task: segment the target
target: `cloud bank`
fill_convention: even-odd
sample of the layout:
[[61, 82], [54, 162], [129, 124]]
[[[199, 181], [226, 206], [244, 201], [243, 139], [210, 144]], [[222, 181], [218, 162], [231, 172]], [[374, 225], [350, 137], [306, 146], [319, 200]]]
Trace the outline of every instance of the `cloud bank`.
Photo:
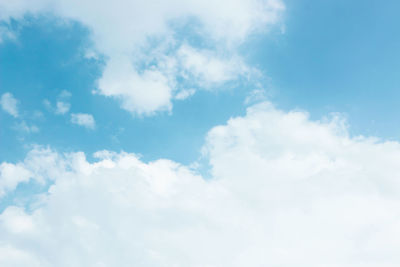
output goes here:
[[[278, 23], [285, 6], [280, 0], [228, 0], [215, 1], [193, 0], [151, 1], [123, 0], [109, 1], [79, 0], [20, 0], [16, 1], [0, 0], [0, 21], [21, 20], [27, 15], [33, 16], [51, 14], [57, 17], [80, 22], [90, 30], [94, 46], [89, 49], [105, 56], [107, 60], [103, 75], [98, 82], [98, 87], [95, 92], [102, 95], [114, 98], [120, 102], [122, 108], [136, 115], [152, 115], [161, 111], [171, 111], [173, 99], [181, 99], [182, 92], [190, 88], [184, 88], [184, 83], [178, 81], [185, 80], [195, 84], [195, 88], [207, 88], [214, 86], [219, 86], [225, 82], [247, 76], [249, 70], [238, 57], [236, 51], [237, 45], [243, 43], [250, 34], [257, 32], [264, 32], [272, 25]], [[189, 36], [196, 36], [201, 41], [189, 43]], [[201, 43], [206, 43], [205, 47], [201, 47]], [[93, 51], [86, 53], [92, 55]]]
[[0, 191], [3, 195], [14, 190], [19, 182], [35, 181], [52, 184], [48, 190], [29, 205], [29, 209], [19, 206], [9, 206], [0, 214], [0, 266], [7, 266], [167, 266], [380, 266], [398, 266], [400, 259], [398, 248], [400, 244], [400, 163], [400, 144], [396, 142], [380, 142], [374, 138], [349, 137], [345, 124], [339, 116], [321, 121], [310, 121], [307, 113], [298, 111], [284, 112], [275, 108], [268, 102], [249, 107], [245, 116], [230, 119], [226, 124], [210, 129], [202, 152], [211, 165], [210, 178], [205, 178], [189, 167], [164, 159], [146, 163], [134, 154], [102, 151], [95, 153], [95, 162], [89, 162], [83, 153], [61, 154], [45, 148], [36, 148], [29, 153], [24, 161], [16, 164], [4, 163], [0, 165]]

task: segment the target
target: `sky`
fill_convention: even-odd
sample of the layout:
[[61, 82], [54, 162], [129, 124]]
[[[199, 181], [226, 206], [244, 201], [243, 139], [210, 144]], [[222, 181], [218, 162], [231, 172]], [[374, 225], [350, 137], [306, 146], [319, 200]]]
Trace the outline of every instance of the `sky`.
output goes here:
[[400, 142], [399, 105], [400, 31], [399, 2], [395, 1], [228, 0], [212, 1], [187, 0], [159, 1], [116, 0], [112, 3], [104, 0], [22, 0], [16, 1], [0, 0], [0, 266], [61, 266], [308, 266], [399, 266], [400, 258], [396, 249], [400, 244]]

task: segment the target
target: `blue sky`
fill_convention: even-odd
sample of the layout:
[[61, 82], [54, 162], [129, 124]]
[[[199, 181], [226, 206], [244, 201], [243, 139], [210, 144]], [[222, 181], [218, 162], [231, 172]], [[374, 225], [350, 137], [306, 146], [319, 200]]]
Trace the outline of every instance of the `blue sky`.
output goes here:
[[398, 116], [399, 78], [397, 71], [400, 63], [396, 49], [399, 43], [399, 18], [395, 15], [400, 3], [394, 1], [386, 1], [382, 3], [375, 1], [288, 1], [285, 19], [286, 33], [273, 38], [267, 37], [257, 41], [254, 47], [253, 59], [265, 69], [273, 81], [273, 86], [276, 92], [276, 101], [285, 108], [299, 107], [307, 110], [316, 118], [329, 112], [344, 112], [347, 116], [354, 134], [372, 135], [399, 140]]
[[[11, 92], [18, 100], [24, 119], [40, 127], [40, 132], [31, 134], [12, 130], [16, 120], [7, 113], [1, 113], [2, 119], [7, 127], [2, 128], [2, 145], [8, 148], [1, 151], [2, 160], [18, 160], [30, 149], [29, 144], [46, 144], [66, 151], [81, 150], [90, 153], [103, 149], [122, 150], [142, 154], [147, 160], [162, 157], [172, 158], [186, 164], [197, 159], [206, 133], [212, 126], [225, 122], [229, 117], [243, 113], [245, 108], [244, 101], [247, 94], [252, 88], [243, 84], [226, 85], [218, 92], [200, 92], [186, 101], [175, 103], [172, 111], [148, 117], [134, 116], [120, 109], [115, 101], [91, 93], [96, 86], [96, 80], [100, 77], [104, 64], [103, 59], [84, 59], [82, 51], [89, 45], [88, 32], [82, 26], [75, 24], [52, 26], [56, 23], [53, 18], [40, 18], [36, 20], [30, 17], [28, 26], [23, 26], [19, 33], [18, 42], [3, 42], [1, 50], [2, 92]], [[56, 115], [47, 109], [42, 102], [46, 99], [55, 104], [64, 89], [73, 94], [68, 100], [71, 104], [71, 111], [90, 113], [96, 117], [97, 129], [93, 131], [71, 125], [68, 117]], [[43, 114], [37, 118], [33, 115], [37, 110]]]
[[43, 0], [12, 2], [0, 1], [0, 266], [91, 266], [168, 266], [280, 266], [394, 266], [400, 263], [397, 251], [399, 242], [400, 134], [399, 114], [400, 22], [398, 1], [222, 0], [218, 2], [193, 0], [157, 1], [117, 0], [112, 5], [107, 1]]
[[[201, 92], [184, 101], [176, 101], [171, 112], [145, 118], [131, 115], [119, 109], [115, 101], [91, 93], [104, 67], [104, 60], [82, 58], [83, 50], [91, 45], [89, 30], [79, 23], [62, 24], [53, 17], [41, 16], [37, 18], [28, 17], [25, 21], [13, 21], [8, 27], [19, 28], [17, 40], [2, 42], [0, 51], [1, 67], [1, 93], [12, 92], [17, 99], [25, 121], [39, 126], [40, 132], [28, 134], [14, 130], [16, 121], [10, 116], [2, 111], [1, 147], [0, 160], [15, 161], [23, 158], [30, 144], [50, 145], [64, 151], [82, 150], [90, 154], [100, 149], [123, 150], [142, 154], [146, 160], [165, 157], [187, 164], [197, 159], [205, 134], [211, 127], [224, 122], [230, 117], [245, 114], [244, 99], [252, 88], [251, 84], [240, 84], [222, 85], [222, 89], [217, 92]], [[284, 34], [277, 26], [267, 34], [253, 36], [239, 48], [248, 63], [256, 67], [266, 76], [264, 84], [269, 99], [283, 109], [303, 109], [309, 111], [312, 117], [318, 119], [332, 112], [344, 113], [349, 121], [351, 133], [357, 135], [370, 135], [398, 140], [399, 133], [397, 103], [399, 78], [397, 74], [399, 59], [395, 49], [399, 42], [397, 8], [397, 1], [389, 1], [384, 4], [373, 2], [360, 8], [360, 3], [356, 1], [325, 1], [317, 3], [309, 1], [288, 1], [284, 18]], [[54, 104], [63, 89], [71, 92], [71, 111], [89, 113], [95, 116], [98, 128], [93, 132], [71, 125], [67, 117], [54, 115], [45, 108], [42, 100], [47, 99]], [[41, 118], [35, 118], [34, 112], [42, 112]], [[181, 31], [182, 38], [186, 38], [187, 32]]]

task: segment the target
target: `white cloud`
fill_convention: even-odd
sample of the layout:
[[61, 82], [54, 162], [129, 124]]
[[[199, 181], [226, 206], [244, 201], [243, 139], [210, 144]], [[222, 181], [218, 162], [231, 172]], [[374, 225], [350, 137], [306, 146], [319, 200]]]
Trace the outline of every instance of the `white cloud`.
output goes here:
[[31, 173], [25, 168], [23, 164], [11, 164], [3, 162], [0, 166], [0, 197], [4, 196], [7, 191], [11, 191], [15, 189], [18, 184], [22, 182], [28, 181], [31, 175]]
[[[237, 65], [240, 60], [230, 62], [231, 58], [238, 58], [235, 47], [244, 41], [249, 34], [256, 32], [262, 32], [278, 22], [285, 7], [281, 0], [222, 0], [217, 2], [206, 0], [181, 0], [163, 1], [153, 0], [145, 1], [131, 0], [101, 1], [87, 0], [82, 1], [72, 0], [22, 0], [16, 1], [0, 0], [0, 18], [6, 21], [11, 18], [20, 19], [26, 14], [54, 14], [59, 17], [78, 21], [90, 28], [94, 46], [91, 51], [99, 52], [108, 58], [103, 75], [99, 80], [99, 87], [96, 93], [119, 99], [123, 108], [135, 114], [144, 115], [151, 115], [159, 111], [170, 111], [172, 107], [172, 100], [177, 89], [175, 77], [178, 74], [174, 66], [163, 67], [167, 53], [170, 62], [176, 61], [183, 55], [183, 67], [196, 76], [200, 86], [237, 79], [236, 75], [242, 75], [229, 64]], [[179, 48], [185, 40], [174, 39], [174, 25], [183, 25], [194, 21], [197, 26], [192, 32], [200, 35], [215, 51], [223, 51], [228, 64], [221, 60], [220, 53], [202, 53], [186, 44], [183, 50]], [[149, 57], [153, 59], [151, 66], [144, 64]], [[154, 39], [158, 45], [153, 44]]]
[[135, 114], [144, 115], [150, 115], [157, 111], [170, 111], [172, 107], [171, 99], [172, 95], [172, 87], [170, 83], [172, 83], [164, 73], [157, 69], [149, 69], [140, 74], [135, 70], [130, 62], [125, 59], [115, 60], [111, 59], [108, 63], [108, 66], [105, 70], [102, 77], [99, 81], [99, 88], [96, 92], [106, 96], [114, 97], [120, 101], [122, 108]]
[[179, 60], [181, 61], [183, 71], [187, 74], [194, 77], [198, 82], [200, 84], [207, 87], [213, 84], [220, 84], [231, 80], [235, 80], [242, 75], [244, 75], [250, 71], [246, 65], [238, 58], [220, 59], [215, 52], [206, 50], [200, 51], [184, 44], [177, 52]]
[[54, 107], [48, 99], [44, 99], [43, 102], [43, 103], [47, 110], [53, 112], [58, 115], [64, 115], [70, 111], [71, 105], [68, 101], [69, 99], [72, 95], [69, 91], [64, 90], [62, 91], [61, 91], [57, 97], [57, 100]]
[[70, 110], [70, 106], [71, 106], [69, 103], [61, 101], [57, 101], [56, 104], [56, 108], [55, 113], [58, 114], [65, 114]]
[[28, 125], [25, 121], [21, 121], [21, 122], [16, 123], [14, 127], [15, 130], [26, 133], [35, 133], [39, 132], [39, 128], [35, 125]]
[[249, 104], [253, 104], [258, 103], [264, 101], [266, 101], [267, 97], [266, 95], [266, 91], [263, 89], [255, 89], [251, 91], [245, 99], [244, 103], [247, 105]]
[[82, 126], [89, 129], [94, 129], [95, 127], [95, 121], [92, 115], [91, 114], [79, 113], [75, 113], [71, 114], [71, 122], [78, 125]]
[[27, 156], [26, 162], [13, 165], [27, 170], [34, 179], [53, 179], [53, 184], [34, 210], [28, 213], [21, 208], [9, 207], [0, 215], [0, 266], [122, 266], [259, 266], [344, 266], [393, 267], [399, 265], [400, 223], [398, 212], [400, 205], [400, 144], [396, 142], [380, 142], [376, 139], [360, 137], [350, 138], [339, 117], [328, 121], [311, 121], [305, 112], [282, 112], [266, 102], [248, 108], [246, 116], [231, 119], [224, 125], [215, 127], [208, 133], [204, 153], [211, 165], [211, 178], [205, 179], [187, 167], [165, 159], [145, 163], [133, 154], [102, 151], [95, 154], [97, 161], [88, 163], [83, 152], [61, 155], [50, 150], [37, 149]]
[[71, 97], [72, 95], [72, 93], [66, 90], [62, 90], [59, 95], [58, 97], [62, 99], [67, 99]]
[[1, 96], [0, 103], [3, 110], [14, 117], [18, 117], [18, 102], [11, 93], [7, 92], [8, 93], [5, 93]]
[[175, 99], [179, 100], [183, 100], [191, 96], [195, 93], [196, 90], [192, 88], [193, 89], [187, 89], [181, 90], [175, 95]]
[[16, 38], [15, 32], [14, 32], [8, 28], [4, 26], [0, 25], [0, 44], [6, 40], [15, 40]]
[[19, 183], [28, 182], [32, 177], [37, 182], [42, 184], [46, 181], [52, 180], [65, 172], [65, 163], [61, 160], [61, 156], [49, 149], [41, 148], [33, 148], [27, 155], [24, 161], [16, 164], [4, 162], [0, 164], [0, 197], [4, 196], [8, 192], [13, 191]]

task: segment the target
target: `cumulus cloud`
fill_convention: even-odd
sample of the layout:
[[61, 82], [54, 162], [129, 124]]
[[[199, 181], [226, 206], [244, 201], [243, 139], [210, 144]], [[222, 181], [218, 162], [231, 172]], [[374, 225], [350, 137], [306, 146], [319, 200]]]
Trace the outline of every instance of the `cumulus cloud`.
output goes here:
[[18, 117], [18, 102], [11, 93], [7, 92], [2, 95], [0, 100], [0, 104], [3, 110], [14, 117]]
[[[63, 18], [77, 21], [90, 28], [94, 46], [91, 50], [105, 55], [108, 59], [96, 92], [119, 100], [122, 108], [139, 115], [151, 115], [157, 112], [171, 110], [173, 96], [180, 93], [177, 84], [177, 76], [186, 72], [194, 74], [199, 86], [209, 85], [237, 79], [237, 75], [245, 75], [243, 67], [235, 68], [239, 62], [235, 47], [244, 41], [249, 34], [256, 32], [264, 32], [269, 26], [277, 23], [285, 7], [281, 0], [223, 0], [219, 1], [189, 0], [157, 1], [118, 0], [111, 2], [103, 0], [99, 1], [89, 0], [82, 1], [72, 0], [26, 0], [14, 1], [0, 0], [0, 19], [7, 22], [11, 19], [22, 19], [24, 15], [52, 14]], [[177, 27], [189, 24], [195, 27], [191, 32], [210, 44], [211, 50], [222, 51], [228, 55], [222, 60], [219, 53], [204, 53], [186, 43], [182, 38], [175, 38]], [[179, 59], [182, 64], [177, 66]], [[164, 57], [168, 53], [168, 60]]]
[[[0, 216], [0, 266], [7, 266], [161, 266], [397, 266], [400, 262], [398, 251], [400, 243], [399, 195], [400, 187], [400, 144], [396, 142], [381, 142], [373, 138], [350, 137], [341, 119], [335, 116], [329, 120], [311, 121], [307, 113], [298, 111], [283, 112], [266, 102], [248, 108], [246, 116], [231, 119], [224, 125], [217, 126], [208, 133], [203, 151], [211, 166], [211, 177], [206, 179], [190, 168], [169, 160], [162, 159], [146, 163], [134, 154], [103, 151], [95, 153], [95, 162], [89, 162], [82, 152], [62, 155], [47, 149], [34, 149], [23, 163], [3, 163], [8, 169], [19, 168], [6, 174], [8, 191], [15, 187], [15, 183], [29, 179], [50, 180], [52, 185], [42, 196], [39, 205], [29, 213], [23, 207], [9, 206]], [[13, 176], [20, 178], [10, 184]]]
[[19, 183], [22, 182], [28, 181], [31, 175], [29, 171], [25, 168], [23, 164], [11, 164], [3, 162], [0, 166], [0, 197], [4, 196], [7, 191], [10, 191], [14, 190]]
[[92, 115], [91, 114], [81, 113], [75, 113], [71, 114], [71, 122], [78, 125], [82, 126], [88, 129], [94, 129], [95, 127], [95, 121]]
[[112, 59], [108, 62], [108, 66], [105, 70], [102, 77], [99, 81], [99, 88], [96, 92], [100, 94], [118, 99], [121, 103], [122, 108], [135, 114], [144, 115], [150, 115], [157, 111], [170, 111], [172, 107], [171, 99], [173, 90], [172, 85], [173, 81], [161, 71], [156, 68], [149, 69], [139, 74], [128, 60], [124, 59], [120, 59], [116, 60]]
[[62, 156], [48, 149], [38, 147], [31, 150], [26, 156], [25, 161], [15, 164], [4, 162], [0, 164], [0, 197], [5, 195], [6, 193], [14, 190], [19, 183], [28, 182], [32, 178], [38, 183], [43, 184], [47, 181], [49, 181], [60, 175], [64, 171], [64, 163], [60, 160]]

